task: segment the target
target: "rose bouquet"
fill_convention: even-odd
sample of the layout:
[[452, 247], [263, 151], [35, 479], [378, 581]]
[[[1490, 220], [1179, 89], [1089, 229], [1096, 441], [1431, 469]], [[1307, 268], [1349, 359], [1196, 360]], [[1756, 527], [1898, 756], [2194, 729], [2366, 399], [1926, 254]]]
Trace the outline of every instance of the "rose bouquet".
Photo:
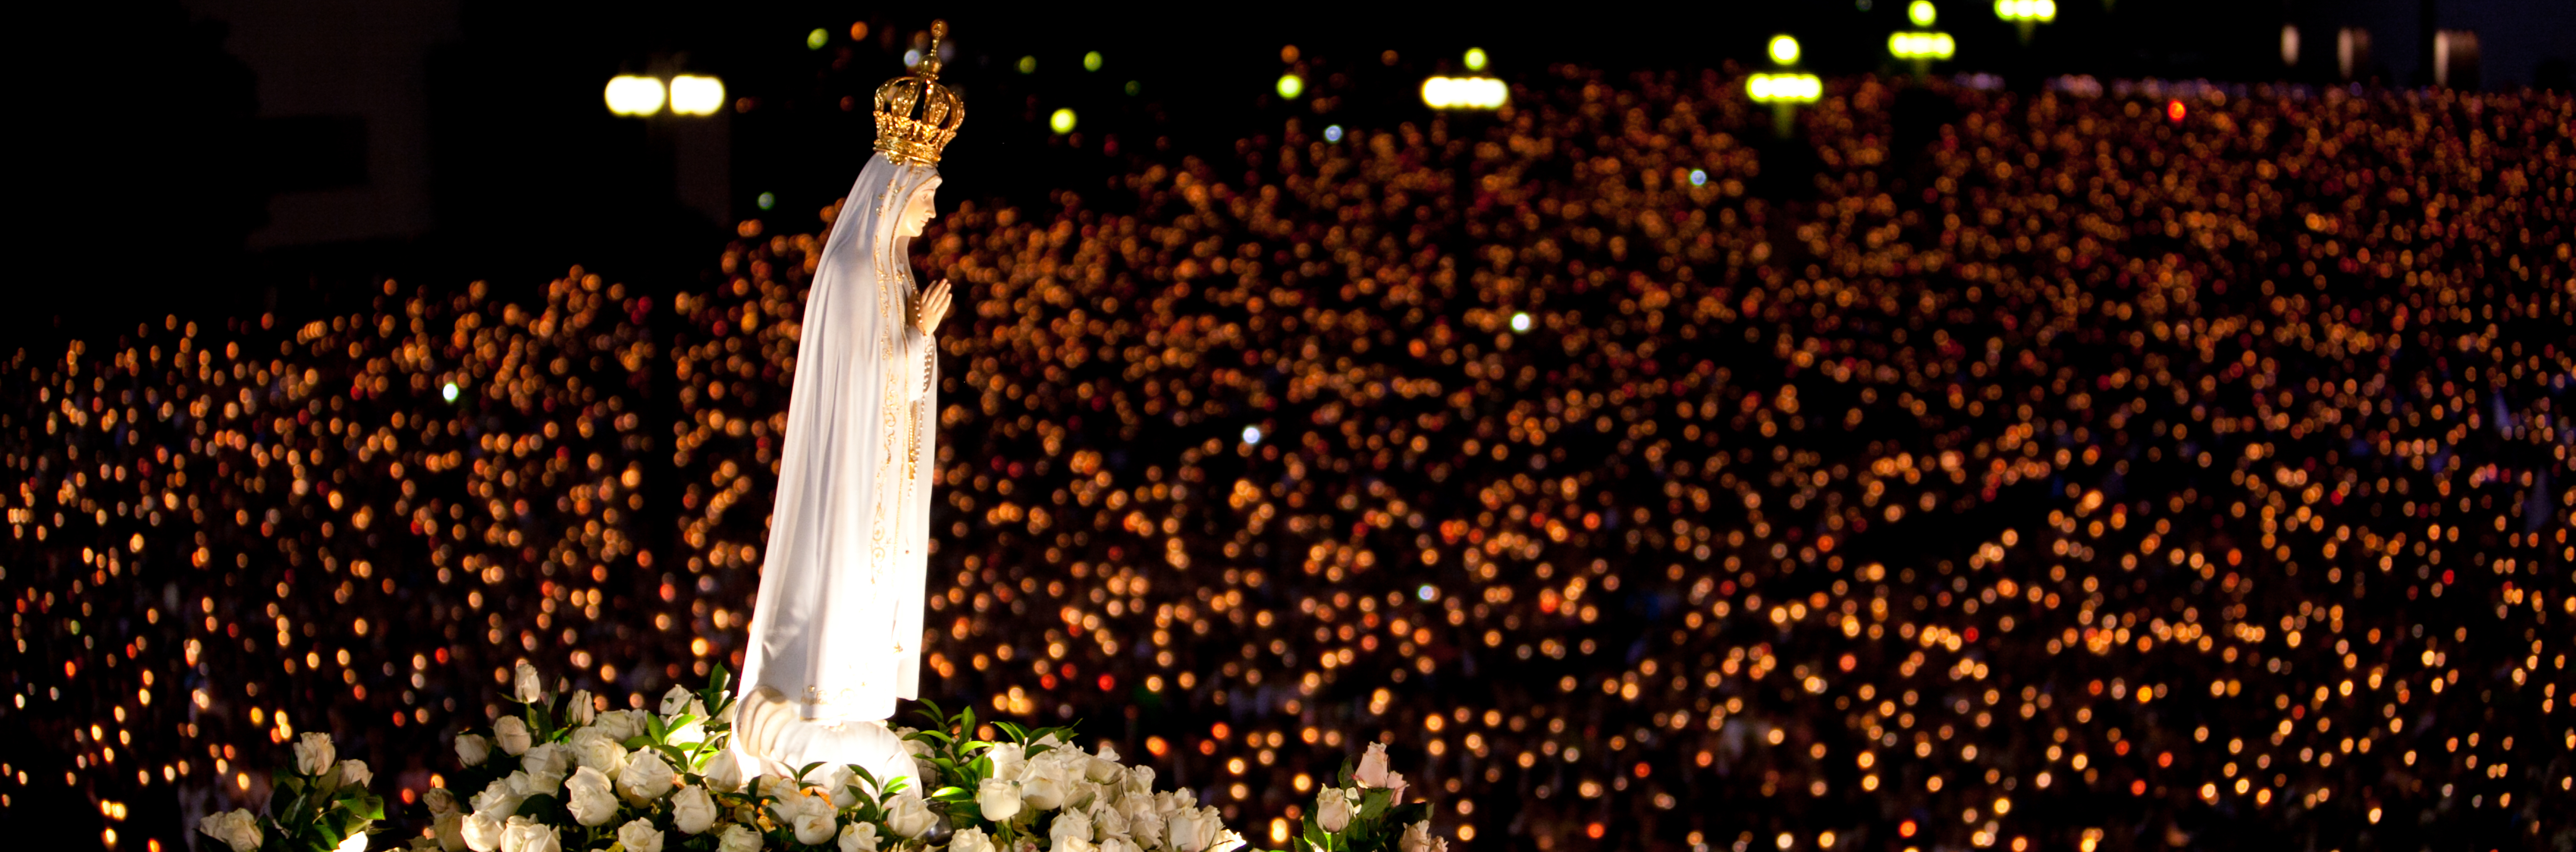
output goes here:
[[373, 774], [362, 760], [336, 760], [335, 746], [327, 734], [307, 732], [293, 745], [294, 767], [277, 775], [265, 817], [246, 808], [209, 815], [200, 820], [199, 830], [229, 846], [235, 852], [358, 852], [367, 848], [367, 836], [376, 821], [383, 817], [382, 800], [365, 789]]
[[1245, 843], [1187, 790], [1154, 792], [1151, 768], [1124, 766], [1107, 746], [1088, 754], [1070, 744], [1071, 730], [992, 723], [1003, 739], [985, 741], [971, 709], [952, 716], [927, 703], [931, 730], [896, 729], [913, 756], [919, 779], [879, 779], [860, 766], [807, 765], [796, 774], [747, 778], [728, 747], [729, 675], [720, 668], [704, 691], [670, 690], [656, 711], [596, 711], [586, 693], [548, 697], [535, 670], [522, 664], [513, 683], [521, 711], [457, 736], [458, 789], [479, 791], [462, 801], [444, 789], [430, 792], [431, 836], [414, 841], [414, 848], [461, 852], [559, 852], [563, 850], [746, 852], [764, 849], [815, 852], [1230, 852]]
[[1347, 766], [1339, 773], [1337, 784], [1319, 789], [1316, 807], [1302, 819], [1302, 831], [1291, 839], [1292, 852], [1446, 852], [1446, 840], [1431, 836], [1427, 803], [1404, 803], [1406, 784], [1402, 774], [1389, 771], [1384, 744], [1371, 743], [1356, 767]]

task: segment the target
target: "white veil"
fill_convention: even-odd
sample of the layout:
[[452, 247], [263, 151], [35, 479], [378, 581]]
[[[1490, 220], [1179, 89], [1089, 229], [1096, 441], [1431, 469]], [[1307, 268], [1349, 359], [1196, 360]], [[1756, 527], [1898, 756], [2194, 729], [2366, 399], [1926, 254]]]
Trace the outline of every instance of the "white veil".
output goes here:
[[895, 163], [875, 153], [860, 173], [823, 250], [803, 315], [774, 508], [742, 676], [741, 694], [772, 687], [799, 719], [827, 725], [889, 718], [896, 698], [915, 698], [920, 660], [931, 482], [935, 478], [936, 344], [906, 321], [913, 284], [906, 237], [898, 234], [898, 222], [913, 194], [938, 178], [934, 167]]

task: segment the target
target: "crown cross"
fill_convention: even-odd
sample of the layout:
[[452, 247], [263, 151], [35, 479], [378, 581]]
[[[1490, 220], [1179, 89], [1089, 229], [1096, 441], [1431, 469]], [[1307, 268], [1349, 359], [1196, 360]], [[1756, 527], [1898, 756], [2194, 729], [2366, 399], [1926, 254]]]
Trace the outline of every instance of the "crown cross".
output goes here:
[[936, 80], [941, 66], [938, 56], [939, 44], [947, 32], [944, 21], [936, 20], [932, 23], [930, 44], [915, 72], [881, 84], [874, 97], [874, 116], [877, 132], [875, 149], [895, 163], [935, 166], [946, 144], [952, 140], [963, 118], [964, 107], [954, 92]]

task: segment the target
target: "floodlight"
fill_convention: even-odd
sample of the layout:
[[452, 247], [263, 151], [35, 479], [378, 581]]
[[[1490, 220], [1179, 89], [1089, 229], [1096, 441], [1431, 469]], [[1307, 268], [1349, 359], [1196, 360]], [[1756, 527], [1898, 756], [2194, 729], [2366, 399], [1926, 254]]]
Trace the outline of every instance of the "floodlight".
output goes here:
[[708, 116], [719, 112], [725, 99], [724, 87], [718, 78], [706, 76], [681, 75], [673, 77], [669, 85], [669, 96], [670, 106], [675, 115]]
[[630, 75], [618, 75], [606, 84], [604, 95], [609, 110], [615, 115], [638, 117], [650, 116], [661, 110], [665, 96], [663, 84], [656, 78]]
[[1422, 86], [1422, 96], [1425, 104], [1435, 109], [1498, 109], [1508, 101], [1508, 88], [1501, 80], [1487, 77], [1452, 77], [1436, 76], [1427, 79]]

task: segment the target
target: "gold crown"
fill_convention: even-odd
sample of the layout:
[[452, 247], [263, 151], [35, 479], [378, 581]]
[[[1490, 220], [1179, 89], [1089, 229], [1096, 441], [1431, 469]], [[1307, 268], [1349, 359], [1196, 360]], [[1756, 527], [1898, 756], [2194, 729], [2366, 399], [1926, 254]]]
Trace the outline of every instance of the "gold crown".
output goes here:
[[886, 155], [891, 162], [935, 166], [945, 145], [952, 140], [963, 118], [964, 107], [954, 92], [936, 81], [941, 64], [938, 58], [939, 42], [945, 36], [945, 21], [932, 22], [930, 43], [915, 72], [881, 84], [874, 97], [874, 115], [877, 132], [875, 150]]

